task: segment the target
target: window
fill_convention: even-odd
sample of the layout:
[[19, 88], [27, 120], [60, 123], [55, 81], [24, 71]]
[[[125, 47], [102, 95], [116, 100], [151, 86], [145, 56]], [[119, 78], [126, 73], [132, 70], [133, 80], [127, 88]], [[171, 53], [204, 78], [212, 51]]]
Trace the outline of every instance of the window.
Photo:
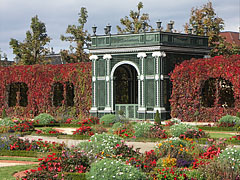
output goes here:
[[67, 82], [66, 83], [66, 105], [69, 106], [74, 106], [74, 87], [73, 83]]
[[64, 99], [63, 92], [64, 94], [64, 87], [62, 83], [57, 82], [53, 84], [53, 104], [55, 107], [62, 106], [62, 102]]
[[18, 82], [14, 83], [11, 83], [8, 88], [8, 106], [10, 107], [19, 106], [26, 107], [28, 104], [28, 96], [27, 91], [28, 93], [28, 87], [26, 83]]
[[201, 102], [202, 106], [207, 107], [214, 107], [216, 104], [221, 107], [234, 107], [234, 101], [235, 103], [234, 97], [233, 86], [231, 82], [222, 78], [219, 79], [211, 78], [207, 80], [203, 83], [203, 84], [201, 96], [202, 96]]
[[74, 87], [73, 83], [67, 82], [64, 83], [66, 84], [63, 84], [59, 82], [55, 82], [53, 85], [53, 105], [56, 107], [62, 106], [64, 101], [65, 103], [65, 105], [68, 106], [74, 106]]

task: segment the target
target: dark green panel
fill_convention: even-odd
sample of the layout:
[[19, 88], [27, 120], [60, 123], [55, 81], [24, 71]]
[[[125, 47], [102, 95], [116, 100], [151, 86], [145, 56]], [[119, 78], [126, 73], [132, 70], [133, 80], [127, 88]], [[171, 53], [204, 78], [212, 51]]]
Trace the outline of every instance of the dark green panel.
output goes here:
[[154, 63], [154, 58], [149, 58], [145, 60], [146, 62], [146, 74], [149, 75], [154, 75], [154, 66], [155, 68]]
[[98, 102], [99, 106], [105, 107], [105, 81], [103, 80], [99, 81], [98, 82], [98, 88], [97, 92], [98, 96]]
[[154, 94], [154, 81], [153, 79], [149, 79], [147, 80], [146, 81], [146, 92], [145, 97], [146, 95], [145, 99], [146, 97], [146, 105], [152, 107], [155, 105]]
[[105, 60], [102, 59], [98, 61], [98, 76], [105, 76]]

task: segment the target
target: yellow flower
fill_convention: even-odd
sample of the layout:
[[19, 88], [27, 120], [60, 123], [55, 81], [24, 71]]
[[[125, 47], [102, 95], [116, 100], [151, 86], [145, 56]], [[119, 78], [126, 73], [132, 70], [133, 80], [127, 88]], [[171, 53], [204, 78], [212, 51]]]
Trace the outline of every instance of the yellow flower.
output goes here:
[[162, 146], [162, 143], [157, 144], [160, 146], [158, 147]]
[[183, 147], [181, 143], [180, 146], [181, 147]]

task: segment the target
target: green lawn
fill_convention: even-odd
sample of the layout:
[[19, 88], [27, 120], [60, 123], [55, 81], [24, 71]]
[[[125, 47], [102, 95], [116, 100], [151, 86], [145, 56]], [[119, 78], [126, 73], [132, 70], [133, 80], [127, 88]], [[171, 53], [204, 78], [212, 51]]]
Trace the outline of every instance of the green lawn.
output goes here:
[[219, 133], [210, 133], [209, 132], [210, 138], [229, 138], [235, 135], [231, 134]]
[[18, 165], [16, 166], [0, 167], [0, 176], [1, 180], [15, 180], [17, 179], [13, 177], [13, 173], [14, 174], [20, 171], [23, 171], [29, 169], [38, 167], [35, 165]]
[[21, 161], [25, 161], [38, 162], [38, 158], [34, 158], [24, 157], [6, 157], [0, 156], [0, 160], [8, 160]]

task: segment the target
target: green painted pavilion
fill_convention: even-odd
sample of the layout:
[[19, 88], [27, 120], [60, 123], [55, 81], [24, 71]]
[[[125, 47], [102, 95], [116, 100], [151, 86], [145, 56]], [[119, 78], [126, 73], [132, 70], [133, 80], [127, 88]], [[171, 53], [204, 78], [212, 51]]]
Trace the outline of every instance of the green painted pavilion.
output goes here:
[[171, 84], [169, 74], [174, 69], [175, 65], [192, 58], [202, 58], [209, 54], [208, 40], [208, 36], [198, 36], [191, 33], [187, 34], [157, 31], [153, 32], [143, 32], [136, 34], [131, 33], [127, 34], [110, 34], [110, 30], [103, 35], [98, 35], [94, 34], [91, 38], [93, 43], [89, 49], [91, 54], [90, 59], [92, 62], [92, 106], [90, 113], [94, 116], [102, 117], [105, 114], [123, 112], [126, 117], [130, 119], [154, 119], [156, 111], [158, 110], [162, 119], [166, 119], [170, 118], [170, 105], [169, 101], [171, 94]]

